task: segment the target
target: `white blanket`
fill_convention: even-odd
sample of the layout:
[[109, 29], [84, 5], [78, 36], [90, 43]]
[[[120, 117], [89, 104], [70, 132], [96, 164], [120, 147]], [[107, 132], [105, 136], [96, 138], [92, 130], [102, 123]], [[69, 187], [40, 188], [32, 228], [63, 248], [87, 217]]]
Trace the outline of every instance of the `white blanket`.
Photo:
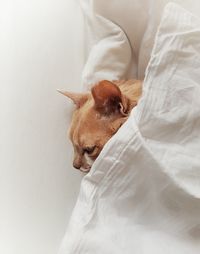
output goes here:
[[148, 254], [195, 254], [200, 253], [200, 157], [199, 153], [200, 143], [200, 73], [199, 69], [200, 63], [200, 20], [175, 4], [168, 4], [165, 9], [157, 35], [154, 47], [146, 73], [143, 96], [137, 108], [133, 110], [129, 119], [106, 145], [99, 157], [94, 164], [89, 174], [85, 176], [82, 182], [80, 193], [67, 232], [60, 250], [60, 254]]

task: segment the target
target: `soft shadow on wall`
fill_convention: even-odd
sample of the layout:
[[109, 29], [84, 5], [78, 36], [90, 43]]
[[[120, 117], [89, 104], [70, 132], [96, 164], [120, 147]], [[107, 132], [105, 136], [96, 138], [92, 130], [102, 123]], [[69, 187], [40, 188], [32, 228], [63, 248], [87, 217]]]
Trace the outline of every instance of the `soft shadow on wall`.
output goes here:
[[0, 78], [0, 114], [1, 120], [0, 131], [1, 137], [0, 152], [1, 156], [0, 167], [0, 253], [7, 254], [55, 254], [65, 230], [78, 193], [82, 175], [72, 168], [72, 147], [67, 137], [67, 128], [70, 121], [71, 103], [56, 92], [56, 88], [64, 88], [75, 91], [80, 89], [81, 72], [84, 65], [83, 18], [77, 1], [71, 0], [28, 0], [8, 1], [0, 2], [0, 67], [1, 71]]

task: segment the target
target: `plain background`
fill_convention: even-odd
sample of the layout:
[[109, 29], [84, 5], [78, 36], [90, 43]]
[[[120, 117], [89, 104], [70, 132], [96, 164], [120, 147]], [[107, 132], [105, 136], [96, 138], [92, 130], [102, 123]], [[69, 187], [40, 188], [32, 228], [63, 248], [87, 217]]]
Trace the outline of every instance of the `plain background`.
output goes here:
[[75, 91], [80, 89], [81, 72], [84, 64], [83, 29], [83, 18], [77, 0], [6, 0], [0, 2], [0, 254], [55, 254], [63, 237], [71, 212], [77, 197], [82, 176], [79, 172], [72, 168], [72, 147], [67, 137], [67, 129], [69, 125], [72, 104], [65, 98], [56, 92], [56, 88], [63, 88]]

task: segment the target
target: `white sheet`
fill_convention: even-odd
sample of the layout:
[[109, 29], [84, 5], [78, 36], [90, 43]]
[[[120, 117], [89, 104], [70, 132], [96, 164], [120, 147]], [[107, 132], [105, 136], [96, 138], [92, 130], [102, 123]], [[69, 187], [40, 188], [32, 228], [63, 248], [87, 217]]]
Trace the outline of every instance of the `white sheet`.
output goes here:
[[[144, 78], [145, 71], [150, 58], [151, 53], [154, 42], [155, 36], [161, 17], [164, 6], [169, 2], [179, 3], [180, 5], [190, 11], [194, 14], [200, 16], [200, 0], [132, 0], [80, 0], [80, 3], [85, 6], [90, 5], [85, 13], [89, 16], [89, 22], [90, 38], [87, 42], [87, 46], [90, 45], [89, 49], [98, 40], [98, 36], [99, 26], [98, 29], [92, 13], [96, 13], [99, 16], [107, 19], [118, 25], [124, 32], [127, 36], [131, 46], [132, 56], [132, 61], [131, 68], [126, 77], [138, 77], [139, 79]], [[107, 31], [107, 35], [112, 33]]]
[[135, 59], [132, 58], [132, 51], [128, 39], [125, 34], [120, 27], [100, 15], [92, 9], [93, 5], [86, 0], [81, 1], [81, 5], [87, 17], [88, 26], [93, 37], [92, 42], [93, 45], [90, 52], [82, 74], [83, 87], [87, 89], [93, 85], [97, 82], [104, 79], [112, 80], [116, 80], [121, 78], [125, 78], [130, 70], [130, 65], [132, 62], [135, 68], [136, 64]]
[[199, 133], [200, 125], [200, 88], [199, 84], [200, 78], [199, 70], [200, 62], [200, 20], [174, 4], [169, 4], [165, 9], [150, 62], [148, 66], [146, 78], [144, 84], [144, 95], [137, 108], [132, 112], [131, 116], [118, 132], [107, 144], [93, 166], [91, 171], [82, 181], [80, 194], [59, 254], [67, 254], [111, 254], [131, 253], [138, 254], [145, 253], [160, 254], [171, 253], [182, 254], [187, 253], [196, 254], [200, 252], [200, 161], [199, 157], [200, 137]]

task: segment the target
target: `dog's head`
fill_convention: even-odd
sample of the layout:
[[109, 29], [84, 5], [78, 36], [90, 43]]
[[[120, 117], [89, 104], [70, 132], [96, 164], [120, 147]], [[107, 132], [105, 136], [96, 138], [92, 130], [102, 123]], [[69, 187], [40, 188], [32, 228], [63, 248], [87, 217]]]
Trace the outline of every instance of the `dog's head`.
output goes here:
[[97, 158], [105, 144], [117, 131], [122, 124], [126, 121], [130, 110], [130, 102], [128, 98], [124, 95], [122, 93], [118, 86], [113, 83], [105, 80], [100, 82], [92, 88], [90, 93], [82, 94], [73, 93], [69, 92], [60, 92], [71, 99], [75, 104], [76, 108], [73, 114], [72, 119], [71, 126], [69, 132], [69, 136], [72, 142], [74, 149], [74, 157], [73, 166], [78, 169], [85, 172], [89, 172], [92, 162]]

